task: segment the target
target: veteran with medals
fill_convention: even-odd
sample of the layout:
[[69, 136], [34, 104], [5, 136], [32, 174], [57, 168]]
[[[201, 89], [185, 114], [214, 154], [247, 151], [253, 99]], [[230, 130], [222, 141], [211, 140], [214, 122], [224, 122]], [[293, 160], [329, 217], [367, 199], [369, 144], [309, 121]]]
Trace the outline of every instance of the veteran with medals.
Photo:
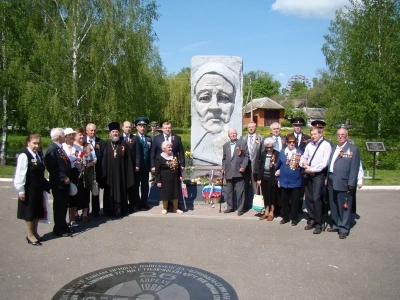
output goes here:
[[110, 139], [107, 143], [103, 159], [103, 176], [106, 184], [104, 190], [103, 211], [106, 216], [113, 217], [124, 217], [128, 212], [127, 194], [129, 189], [134, 186], [134, 175], [132, 159], [128, 144], [119, 138], [120, 124], [116, 122], [109, 123], [109, 131]]
[[289, 134], [286, 138], [287, 147], [280, 152], [275, 168], [278, 186], [281, 188], [281, 213], [282, 219], [279, 224], [288, 223], [291, 219], [291, 225], [295, 226], [299, 223], [299, 218], [298, 216], [299, 212], [298, 208], [301, 195], [302, 179], [300, 164], [300, 159], [303, 151], [295, 148], [296, 138], [293, 134]]

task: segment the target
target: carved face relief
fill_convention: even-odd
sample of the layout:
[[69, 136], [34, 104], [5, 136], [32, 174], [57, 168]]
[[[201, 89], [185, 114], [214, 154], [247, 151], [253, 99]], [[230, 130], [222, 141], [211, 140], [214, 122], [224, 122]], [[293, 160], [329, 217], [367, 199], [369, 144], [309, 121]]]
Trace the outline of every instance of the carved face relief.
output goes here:
[[220, 75], [216, 74], [205, 74], [198, 82], [195, 88], [196, 99], [195, 104], [195, 108], [204, 129], [214, 134], [216, 133], [220, 133], [224, 125], [229, 122], [234, 109], [234, 88], [232, 84]]

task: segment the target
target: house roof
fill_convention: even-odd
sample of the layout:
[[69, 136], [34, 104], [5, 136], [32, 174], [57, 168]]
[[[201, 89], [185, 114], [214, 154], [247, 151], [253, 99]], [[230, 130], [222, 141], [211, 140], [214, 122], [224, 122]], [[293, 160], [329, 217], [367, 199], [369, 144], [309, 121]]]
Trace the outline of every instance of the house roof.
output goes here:
[[271, 99], [267, 97], [262, 97], [264, 98], [260, 98], [254, 99], [247, 104], [247, 105], [243, 107], [243, 113], [247, 113], [251, 112], [252, 107], [253, 111], [260, 108], [263, 109], [277, 110], [284, 109], [284, 107], [279, 104]]
[[303, 108], [303, 111], [307, 114], [308, 118], [313, 119], [319, 119], [323, 120], [325, 116], [325, 109], [323, 108]]

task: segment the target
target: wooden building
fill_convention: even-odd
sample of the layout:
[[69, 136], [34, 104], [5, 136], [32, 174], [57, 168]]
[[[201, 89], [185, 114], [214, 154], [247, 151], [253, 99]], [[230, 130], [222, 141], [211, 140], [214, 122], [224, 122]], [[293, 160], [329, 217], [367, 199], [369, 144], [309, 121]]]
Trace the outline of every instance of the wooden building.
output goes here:
[[282, 123], [284, 120], [284, 107], [279, 104], [271, 99], [267, 97], [262, 98], [254, 99], [247, 104], [247, 105], [243, 107], [243, 125], [245, 125], [251, 121], [251, 111], [253, 111], [253, 121], [259, 126], [268, 126], [274, 122]]

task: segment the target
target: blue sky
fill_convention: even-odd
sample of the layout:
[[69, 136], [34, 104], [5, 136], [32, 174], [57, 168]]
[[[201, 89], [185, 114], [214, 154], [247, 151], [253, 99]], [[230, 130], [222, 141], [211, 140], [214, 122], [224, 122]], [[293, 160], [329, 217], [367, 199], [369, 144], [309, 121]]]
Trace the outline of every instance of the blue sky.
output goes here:
[[329, 24], [334, 15], [335, 10], [347, 4], [349, 0], [155, 0], [159, 6], [158, 12], [162, 15], [154, 25], [154, 29], [159, 39], [157, 43], [163, 63], [169, 73], [176, 73], [185, 67], [190, 67], [191, 57], [197, 55], [231, 55], [243, 57], [243, 72], [262, 70], [270, 73], [285, 87], [291, 76], [301, 74], [310, 79], [317, 76], [317, 70], [326, 67], [325, 60], [321, 50], [324, 40], [323, 35], [328, 33]]

